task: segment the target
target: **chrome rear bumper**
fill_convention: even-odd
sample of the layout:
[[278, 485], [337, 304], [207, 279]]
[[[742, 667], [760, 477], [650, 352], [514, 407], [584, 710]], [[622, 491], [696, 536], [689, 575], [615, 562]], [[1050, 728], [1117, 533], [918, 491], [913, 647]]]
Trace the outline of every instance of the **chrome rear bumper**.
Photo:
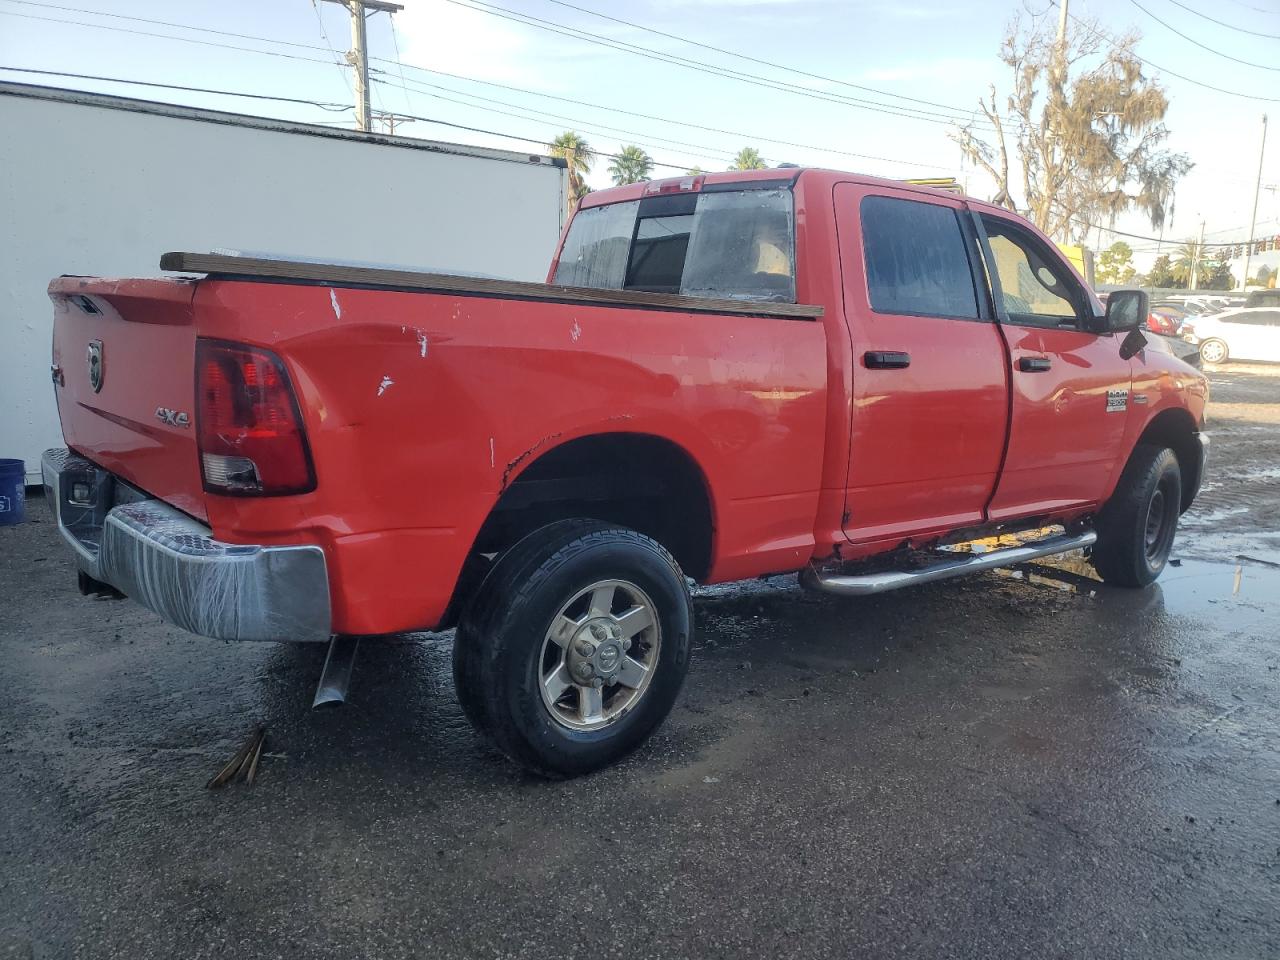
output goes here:
[[63, 448], [46, 451], [42, 458], [42, 475], [46, 496], [61, 533], [76, 554], [77, 564], [88, 576], [113, 587], [175, 625], [198, 635], [227, 640], [328, 641], [330, 634], [330, 597], [324, 550], [316, 546], [268, 546], [228, 544], [213, 539], [209, 528], [161, 501], [143, 494], [84, 458]]

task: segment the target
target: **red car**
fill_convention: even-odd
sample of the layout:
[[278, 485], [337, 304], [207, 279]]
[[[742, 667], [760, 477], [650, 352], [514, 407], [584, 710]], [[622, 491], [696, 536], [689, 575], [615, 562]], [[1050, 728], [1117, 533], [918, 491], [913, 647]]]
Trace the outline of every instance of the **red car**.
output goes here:
[[[688, 586], [798, 570], [812, 587], [857, 596], [1084, 547], [1106, 582], [1140, 588], [1164, 569], [1180, 514], [1193, 502], [1204, 470], [1206, 379], [1167, 353], [1141, 349], [1146, 295], [1122, 290], [1103, 308], [1047, 237], [1007, 210], [924, 187], [817, 169], [708, 174], [590, 193], [567, 226], [546, 284], [174, 253], [162, 265], [196, 277], [161, 280], [55, 279], [49, 289], [55, 308], [53, 378], [67, 449], [48, 452], [43, 465], [47, 496], [79, 565], [84, 590], [118, 590], [187, 630], [214, 638], [334, 642], [323, 682], [340, 698], [356, 637], [456, 626], [455, 681], [466, 715], [514, 760], [546, 775], [575, 775], [611, 762], [644, 739], [670, 711], [688, 666], [694, 625]], [[975, 537], [1060, 527], [1019, 547], [977, 554], [954, 549]]]
[[1148, 311], [1147, 327], [1151, 332], [1166, 336], [1177, 336], [1182, 323], [1182, 318], [1167, 310], [1156, 307]]

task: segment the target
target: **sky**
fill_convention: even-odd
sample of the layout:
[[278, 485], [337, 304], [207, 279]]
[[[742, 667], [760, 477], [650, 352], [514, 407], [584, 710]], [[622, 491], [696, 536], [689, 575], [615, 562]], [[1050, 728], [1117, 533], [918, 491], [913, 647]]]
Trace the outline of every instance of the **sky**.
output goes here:
[[[891, 177], [955, 176], [977, 197], [989, 197], [992, 183], [965, 161], [947, 133], [973, 115], [991, 83], [1002, 96], [1010, 90], [1010, 70], [997, 57], [1007, 26], [1015, 16], [1058, 18], [1057, 0], [976, 0], [968, 5], [921, 0], [894, 3], [817, 0], [401, 0], [403, 12], [368, 19], [374, 108], [419, 117], [396, 127], [398, 135], [535, 151], [564, 129], [576, 129], [603, 155], [637, 143], [657, 161], [654, 176], [677, 175], [692, 166], [723, 170], [740, 147], [754, 145], [768, 162], [823, 166]], [[351, 72], [340, 62], [351, 41], [346, 8], [322, 0], [0, 0], [0, 65], [314, 101], [317, 106], [5, 70], [0, 78], [347, 127], [353, 126]], [[1178, 186], [1172, 222], [1165, 226], [1163, 252], [1198, 233], [1202, 220], [1209, 242], [1246, 239], [1257, 177], [1263, 112], [1273, 115], [1258, 207], [1258, 236], [1280, 232], [1280, 0], [1070, 0], [1069, 30], [1094, 17], [1108, 34], [1140, 33], [1137, 51], [1169, 95], [1170, 149], [1187, 153], [1196, 165]], [[1127, 214], [1114, 227], [1146, 238], [1158, 235], [1143, 215]], [[1129, 238], [1139, 269], [1155, 258], [1156, 242]], [[594, 189], [609, 185], [608, 159], [601, 156], [587, 180]], [[1116, 236], [1094, 231], [1090, 245], [1105, 246]]]

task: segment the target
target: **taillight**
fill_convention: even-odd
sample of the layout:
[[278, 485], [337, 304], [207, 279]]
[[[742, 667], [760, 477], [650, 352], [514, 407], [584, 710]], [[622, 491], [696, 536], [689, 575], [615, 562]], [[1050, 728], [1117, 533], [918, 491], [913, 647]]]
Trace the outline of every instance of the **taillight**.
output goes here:
[[209, 492], [238, 495], [279, 495], [304, 493], [316, 488], [315, 476], [300, 412], [286, 369], [278, 357], [265, 349], [221, 341], [198, 340], [196, 349], [197, 433], [204, 487]]

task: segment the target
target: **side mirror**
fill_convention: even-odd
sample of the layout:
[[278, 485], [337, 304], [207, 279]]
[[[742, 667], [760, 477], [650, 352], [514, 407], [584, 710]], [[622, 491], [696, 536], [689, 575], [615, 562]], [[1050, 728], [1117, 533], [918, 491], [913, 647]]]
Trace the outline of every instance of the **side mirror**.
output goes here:
[[1107, 300], [1105, 318], [1105, 331], [1116, 333], [1126, 333], [1141, 329], [1145, 326], [1150, 310], [1148, 293], [1140, 290], [1119, 290], [1111, 293]]

